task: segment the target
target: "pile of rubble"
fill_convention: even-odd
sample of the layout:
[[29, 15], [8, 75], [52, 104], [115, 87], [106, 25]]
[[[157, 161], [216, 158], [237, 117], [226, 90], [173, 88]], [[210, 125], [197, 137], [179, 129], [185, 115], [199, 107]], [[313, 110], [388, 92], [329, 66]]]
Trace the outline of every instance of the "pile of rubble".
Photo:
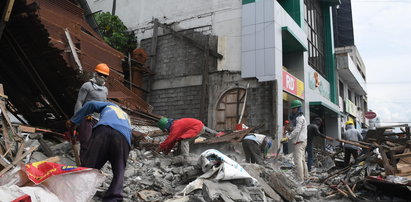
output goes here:
[[[166, 201], [170, 202], [191, 201], [290, 201], [296, 200], [301, 201], [312, 199], [314, 201], [318, 199], [319, 195], [308, 189], [302, 188], [289, 176], [274, 165], [261, 166], [256, 164], [251, 164], [243, 163], [233, 166], [237, 168], [229, 172], [244, 172], [245, 176], [237, 178], [232, 176], [218, 177], [224, 175], [220, 172], [227, 172], [228, 168], [223, 166], [218, 156], [208, 156], [207, 159], [214, 161], [211, 169], [218, 170], [212, 173], [212, 175], [206, 176], [209, 171], [204, 172], [202, 156], [206, 153], [214, 152], [222, 156], [225, 162], [229, 162], [233, 164], [238, 164], [216, 150], [207, 150], [201, 155], [194, 154], [175, 156], [168, 155], [164, 156], [151, 151], [132, 149], [125, 173], [124, 191], [125, 201]], [[103, 191], [109, 186], [112, 176], [109, 176], [103, 184]], [[111, 175], [110, 165], [106, 164], [101, 171]], [[101, 200], [103, 192], [99, 192], [94, 198], [95, 202]]]
[[[326, 200], [348, 199], [354, 201], [411, 201], [411, 151], [410, 129], [408, 125], [400, 125], [378, 128], [375, 130], [369, 130], [364, 141], [351, 142], [362, 148], [361, 153], [355, 162], [346, 167], [343, 163], [344, 155], [342, 146], [332, 147], [329, 145], [324, 149], [315, 150], [316, 155], [316, 167], [310, 174], [310, 181], [304, 183], [302, 187], [315, 190], [321, 199]], [[293, 165], [290, 154], [281, 158], [281, 169], [291, 178]], [[388, 133], [386, 130], [392, 128], [403, 128], [402, 132], [396, 133], [392, 132]]]

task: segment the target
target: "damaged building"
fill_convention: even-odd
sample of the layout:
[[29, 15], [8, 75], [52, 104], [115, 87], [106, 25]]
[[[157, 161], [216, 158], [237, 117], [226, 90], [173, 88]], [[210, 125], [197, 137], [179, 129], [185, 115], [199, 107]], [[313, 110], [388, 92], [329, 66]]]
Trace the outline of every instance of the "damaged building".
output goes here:
[[[4, 87], [4, 93], [9, 96], [8, 110], [24, 117], [23, 123], [49, 128], [61, 130], [64, 128], [64, 122], [73, 115], [74, 106], [80, 86], [92, 77], [96, 64], [107, 63], [112, 71], [107, 84], [109, 91], [108, 99], [132, 110], [149, 113], [153, 108], [141, 98], [141, 94], [136, 88], [141, 86], [142, 76], [131, 82], [135, 87], [130, 87], [129, 82], [125, 78], [125, 69], [123, 64], [126, 59], [124, 54], [108, 46], [99, 34], [89, 24], [84, 17], [91, 14], [79, 6], [87, 4], [66, 0], [18, 0], [14, 1], [13, 9], [1, 37], [0, 44], [0, 68], [2, 72], [0, 80]], [[141, 64], [131, 68], [135, 71], [139, 71], [140, 75], [144, 74], [144, 69]], [[6, 7], [6, 2], [2, 6]]]
[[[177, 4], [167, 0], [145, 1], [77, 0], [8, 0], [0, 4], [3, 15], [0, 27], [0, 106], [2, 117], [0, 144], [0, 201], [101, 201], [113, 178], [111, 163], [107, 163], [99, 170], [79, 166], [73, 135], [68, 142], [63, 137], [64, 123], [73, 113], [74, 104], [80, 85], [90, 78], [97, 63], [104, 62], [110, 66], [112, 72], [107, 83], [109, 91], [108, 100], [119, 105], [130, 115], [133, 135], [124, 175], [124, 186], [122, 190], [124, 201], [166, 201], [171, 202], [194, 201], [318, 201], [348, 199], [355, 201], [410, 201], [411, 147], [409, 125], [382, 127], [369, 131], [361, 142], [341, 139], [341, 123], [355, 119], [357, 126], [367, 122], [362, 117], [366, 109], [366, 91], [362, 85], [365, 80], [365, 67], [354, 45], [338, 39], [344, 32], [333, 32], [333, 9], [347, 9], [347, 0], [338, 8], [339, 0], [235, 0], [216, 1], [182, 0]], [[328, 135], [318, 139], [333, 144], [316, 148], [315, 167], [306, 181], [297, 180], [292, 154], [268, 152], [262, 165], [246, 163], [240, 144], [246, 135], [255, 132], [269, 134], [279, 141], [283, 123], [290, 115], [289, 104], [294, 100], [302, 100], [307, 122], [318, 116], [325, 120], [320, 130]], [[191, 153], [182, 155], [167, 154], [155, 151], [167, 134], [154, 126], [161, 115], [173, 118], [191, 117], [202, 120], [208, 128], [190, 145]], [[138, 37], [139, 47], [128, 56], [108, 46], [98, 32], [92, 12], [109, 11], [117, 14]], [[357, 146], [363, 151], [347, 165], [342, 164], [343, 149], [341, 143]], [[11, 123], [7, 111], [15, 115], [21, 123]], [[229, 132], [238, 127], [239, 122], [251, 127]]]
[[[339, 105], [337, 71], [334, 53], [333, 29], [331, 8], [335, 7], [340, 1], [296, 1], [292, 0], [282, 1], [265, 0], [261, 1], [239, 1], [227, 0], [218, 2], [208, 1], [181, 1], [180, 5], [167, 1], [157, 1], [153, 3], [147, 1], [117, 2], [116, 12], [129, 28], [135, 31], [141, 47], [151, 54], [150, 67], [155, 73], [149, 86], [152, 93], [148, 102], [154, 106], [154, 112], [175, 118], [192, 117], [201, 119], [209, 126], [218, 130], [233, 129], [239, 121], [251, 126], [265, 125], [260, 131], [275, 136], [282, 133], [283, 122], [288, 119], [290, 102], [297, 99], [303, 101], [303, 109], [308, 119], [315, 117], [322, 117], [324, 121], [323, 132], [336, 138], [341, 136], [340, 125], [341, 121]], [[93, 11], [111, 11], [113, 2], [106, 0], [88, 1]]]

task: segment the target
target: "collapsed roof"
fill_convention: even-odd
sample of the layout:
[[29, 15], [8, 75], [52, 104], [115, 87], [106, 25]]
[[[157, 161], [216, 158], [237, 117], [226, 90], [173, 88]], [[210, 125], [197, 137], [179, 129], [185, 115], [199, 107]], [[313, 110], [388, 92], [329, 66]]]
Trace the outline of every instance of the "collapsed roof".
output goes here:
[[[122, 64], [124, 58], [123, 54], [107, 45], [99, 34], [95, 32], [92, 28], [84, 19], [83, 9], [78, 5], [68, 0], [16, 0], [11, 15], [0, 41], [0, 81], [4, 86], [5, 92], [9, 97], [9, 108], [16, 113], [21, 114], [31, 125], [57, 129], [64, 126], [63, 122], [72, 116], [78, 91], [81, 85], [90, 78], [96, 64], [105, 63], [109, 65], [112, 70], [107, 85], [109, 92], [108, 98], [131, 110], [149, 114], [153, 108], [135, 93], [125, 86], [124, 71]], [[141, 78], [134, 79], [139, 81], [135, 85], [141, 84]]]

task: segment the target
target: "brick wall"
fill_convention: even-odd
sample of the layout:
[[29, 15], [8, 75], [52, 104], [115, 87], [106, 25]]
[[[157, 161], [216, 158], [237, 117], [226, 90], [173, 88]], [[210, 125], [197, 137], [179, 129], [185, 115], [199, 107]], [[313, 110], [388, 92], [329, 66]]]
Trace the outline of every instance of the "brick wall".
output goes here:
[[[201, 93], [201, 85], [195, 84], [189, 84], [185, 86], [172, 87], [173, 79], [181, 77], [192, 76], [201, 76], [204, 65], [204, 52], [183, 39], [180, 39], [170, 34], [167, 35], [159, 36], [157, 43], [157, 57], [155, 70], [155, 74], [152, 78], [154, 82], [161, 80], [170, 82], [170, 86], [163, 89], [154, 89], [150, 94], [150, 103], [154, 108], [153, 112], [157, 114], [173, 118], [181, 118], [186, 117], [195, 118], [199, 118]], [[207, 37], [210, 37], [210, 47], [215, 50], [217, 49], [217, 37], [202, 35], [204, 34], [191, 30], [187, 30], [182, 33], [200, 43], [205, 44]], [[140, 46], [149, 53], [151, 48], [151, 39], [146, 39], [141, 41]], [[209, 58], [209, 67], [210, 71], [217, 69], [217, 60], [211, 56]], [[146, 64], [150, 65], [150, 60], [148, 60]]]

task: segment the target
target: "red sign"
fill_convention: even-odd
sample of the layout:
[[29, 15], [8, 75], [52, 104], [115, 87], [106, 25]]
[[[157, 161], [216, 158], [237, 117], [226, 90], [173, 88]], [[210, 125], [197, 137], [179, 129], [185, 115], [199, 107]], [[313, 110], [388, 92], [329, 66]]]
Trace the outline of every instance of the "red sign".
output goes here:
[[283, 71], [283, 90], [295, 95], [297, 94], [297, 78], [296, 78], [292, 75], [285, 71]]
[[364, 114], [365, 118], [369, 119], [373, 119], [378, 115], [374, 112], [370, 111], [371, 112], [367, 112]]
[[303, 98], [304, 96], [304, 83], [298, 79], [296, 77], [285, 71], [284, 70], [282, 75], [283, 77], [282, 82], [283, 80], [283, 90], [289, 93], [298, 97]]

